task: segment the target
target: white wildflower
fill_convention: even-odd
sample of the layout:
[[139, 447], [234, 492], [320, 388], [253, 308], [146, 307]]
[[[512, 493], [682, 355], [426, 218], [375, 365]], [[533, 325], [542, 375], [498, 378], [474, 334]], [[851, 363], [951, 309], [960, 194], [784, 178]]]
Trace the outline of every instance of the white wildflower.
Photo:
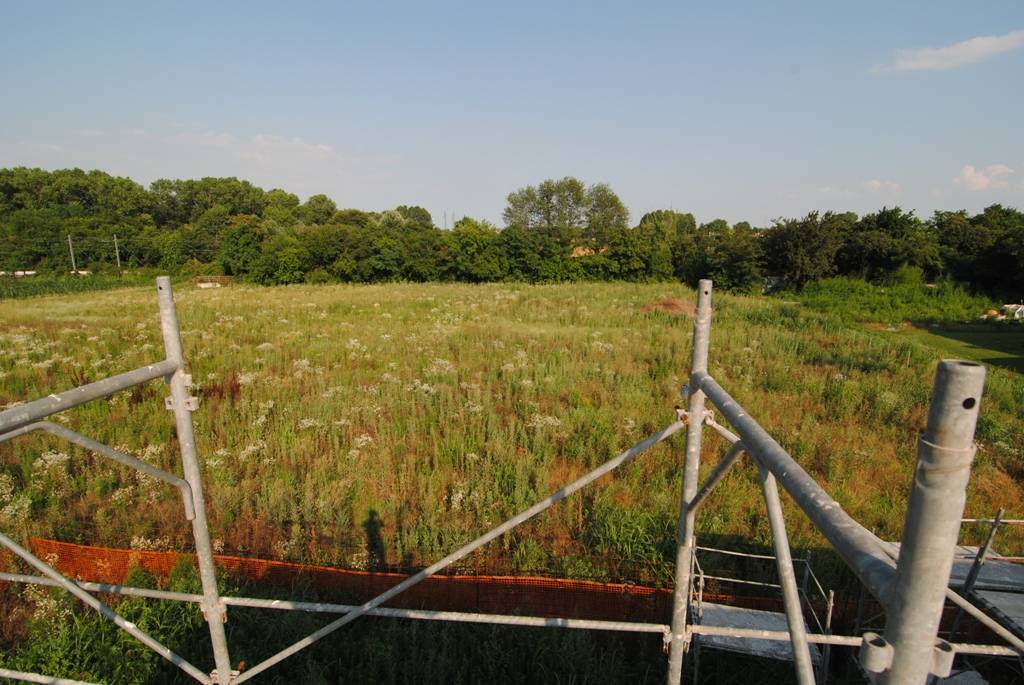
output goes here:
[[244, 462], [254, 455], [266, 448], [266, 444], [264, 440], [259, 440], [254, 443], [247, 446], [239, 453], [239, 459]]
[[535, 429], [556, 428], [562, 425], [561, 420], [553, 416], [541, 414], [533, 414], [528, 422], [527, 426]]
[[447, 359], [437, 358], [432, 363], [428, 370], [429, 373], [441, 374], [442, 373], [452, 373], [455, 369], [454, 365]]
[[116, 504], [129, 504], [134, 500], [135, 494], [135, 488], [131, 485], [126, 486], [115, 490], [111, 495], [111, 500]]
[[171, 542], [169, 536], [165, 536], [158, 538], [150, 539], [144, 536], [133, 536], [130, 545], [131, 549], [143, 551], [163, 551], [171, 549]]

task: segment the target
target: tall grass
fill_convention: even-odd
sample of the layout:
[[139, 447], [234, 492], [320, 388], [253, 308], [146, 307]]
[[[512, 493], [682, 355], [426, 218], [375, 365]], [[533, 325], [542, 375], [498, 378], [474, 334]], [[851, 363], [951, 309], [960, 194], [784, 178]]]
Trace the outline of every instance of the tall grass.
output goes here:
[[[673, 420], [689, 357], [691, 319], [643, 306], [670, 297], [692, 298], [691, 291], [675, 285], [593, 284], [539, 286], [495, 285], [298, 286], [270, 289], [236, 285], [210, 291], [181, 287], [177, 294], [183, 339], [201, 408], [194, 414], [216, 547], [238, 553], [362, 568], [429, 563]], [[923, 427], [937, 353], [851, 326], [839, 317], [773, 299], [716, 296], [710, 370], [854, 516], [890, 540], [899, 536], [914, 460], [916, 435]], [[598, 578], [669, 579], [681, 473], [682, 437], [678, 436], [505, 538], [469, 565], [500, 559], [513, 570]], [[0, 526], [20, 536], [35, 534], [92, 544], [187, 549], [191, 538], [175, 491], [42, 434], [0, 445]], [[154, 291], [142, 289], [0, 303], [0, 405], [10, 405], [160, 359], [162, 352]], [[989, 374], [968, 513], [988, 516], [1000, 505], [1021, 516], [1024, 388], [1018, 375], [996, 369]], [[164, 386], [153, 384], [57, 416], [65, 425], [172, 471], [180, 471], [172, 419], [163, 408]], [[697, 521], [702, 536], [729, 536], [755, 546], [769, 542], [757, 480], [750, 469], [738, 469], [713, 495]], [[791, 541], [797, 547], [823, 544], [808, 522], [787, 502]], [[712, 467], [725, 446], [708, 437], [703, 470]]]
[[100, 275], [95, 274], [86, 276], [71, 276], [39, 275], [27, 277], [0, 276], [0, 299], [19, 299], [54, 294], [67, 294], [115, 289], [129, 287], [140, 287], [152, 283], [151, 275]]
[[975, 321], [994, 303], [987, 298], [970, 294], [959, 286], [947, 281], [925, 285], [918, 271], [904, 267], [888, 284], [877, 285], [860, 279], [841, 277], [812, 282], [799, 295], [800, 301], [812, 308], [847, 321], [893, 324], [906, 321], [925, 322], [954, 322]]

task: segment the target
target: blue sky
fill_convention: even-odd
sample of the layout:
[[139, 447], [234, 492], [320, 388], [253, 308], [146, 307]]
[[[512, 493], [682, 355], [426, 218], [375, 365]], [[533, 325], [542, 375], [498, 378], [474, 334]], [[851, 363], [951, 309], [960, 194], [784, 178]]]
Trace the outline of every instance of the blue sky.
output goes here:
[[719, 217], [765, 224], [773, 218], [829, 208], [864, 212], [895, 203], [928, 216], [933, 209], [979, 208], [998, 202], [1024, 208], [1024, 4], [1016, 2], [826, 3], [418, 3], [414, 4], [326, 3], [6, 3], [0, 30], [0, 165], [98, 168], [148, 184], [153, 179], [229, 175], [307, 195], [325, 192], [341, 205], [377, 210], [401, 204], [425, 205], [441, 224], [444, 212], [471, 215], [499, 222], [506, 194], [519, 187], [563, 174], [612, 185], [630, 209], [634, 221], [651, 209], [667, 207], [694, 212], [701, 221]]

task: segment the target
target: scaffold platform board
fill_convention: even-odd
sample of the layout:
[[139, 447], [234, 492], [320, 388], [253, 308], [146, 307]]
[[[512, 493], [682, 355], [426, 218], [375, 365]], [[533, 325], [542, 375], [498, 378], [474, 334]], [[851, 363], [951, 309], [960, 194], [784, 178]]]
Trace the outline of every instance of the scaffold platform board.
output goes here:
[[[748, 609], [712, 603], [703, 602], [700, 624], [712, 626], [777, 631], [787, 631], [787, 621], [784, 613]], [[702, 648], [714, 649], [734, 653], [785, 661], [793, 661], [793, 652], [790, 642], [782, 640], [768, 640], [722, 636], [695, 635], [694, 638]], [[813, 643], [810, 648], [812, 662], [816, 664], [820, 663], [821, 655], [819, 648]]]

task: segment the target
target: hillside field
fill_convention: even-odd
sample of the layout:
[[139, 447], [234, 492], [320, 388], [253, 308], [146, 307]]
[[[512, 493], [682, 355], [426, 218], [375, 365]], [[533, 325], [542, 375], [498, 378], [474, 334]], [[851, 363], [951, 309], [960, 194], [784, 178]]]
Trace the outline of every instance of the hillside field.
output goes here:
[[[672, 421], [689, 363], [693, 291], [676, 284], [461, 285], [421, 284], [295, 286], [268, 288], [239, 285], [204, 291], [182, 283], [176, 292], [186, 354], [201, 406], [194, 415], [215, 547], [226, 552], [360, 568], [426, 565]], [[898, 539], [936, 362], [944, 353], [920, 339], [856, 325], [780, 300], [715, 294], [710, 371], [858, 520], [888, 539]], [[670, 582], [683, 448], [683, 433], [503, 539], [474, 563], [513, 572], [542, 572], [573, 577]], [[46, 436], [34, 435], [0, 445], [0, 526], [16, 539], [35, 534], [84, 543], [154, 549], [189, 549], [191, 537], [176, 491]], [[0, 406], [24, 401], [159, 360], [162, 352], [154, 286], [0, 302]], [[967, 513], [982, 518], [1005, 506], [1009, 517], [1024, 518], [1024, 378], [1013, 370], [989, 369]], [[164, 385], [153, 384], [69, 411], [55, 420], [171, 471], [180, 471], [170, 415], [163, 407]], [[702, 511], [697, 526], [702, 537], [755, 547], [769, 543], [761, 496], [753, 468], [732, 472]], [[822, 546], [808, 521], [784, 498], [794, 548]], [[703, 469], [706, 473], [724, 451], [723, 442], [707, 432]], [[1007, 531], [1001, 544], [1020, 548], [1020, 538]]]

